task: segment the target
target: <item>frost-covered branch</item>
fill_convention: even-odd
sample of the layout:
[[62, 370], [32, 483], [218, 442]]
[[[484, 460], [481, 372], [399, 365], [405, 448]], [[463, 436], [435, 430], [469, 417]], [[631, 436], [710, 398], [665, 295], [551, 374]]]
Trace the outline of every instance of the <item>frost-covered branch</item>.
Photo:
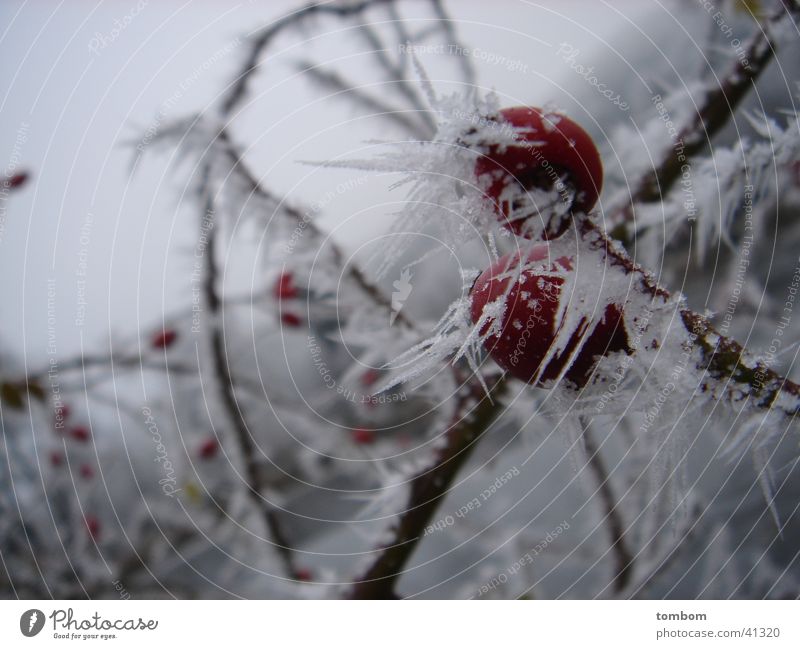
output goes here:
[[619, 503], [612, 489], [610, 482], [610, 475], [600, 454], [600, 450], [594, 440], [593, 432], [589, 421], [582, 417], [583, 439], [588, 459], [588, 465], [593, 474], [598, 485], [598, 494], [602, 501], [605, 512], [605, 516], [611, 536], [611, 549], [616, 559], [616, 573], [614, 579], [614, 589], [618, 592], [622, 591], [627, 586], [634, 571], [634, 557], [628, 546], [625, 534], [626, 527], [619, 510]]
[[[742, 345], [732, 339], [719, 334], [707, 318], [689, 309], [683, 306], [679, 309], [682, 323], [689, 337], [688, 342], [697, 354], [697, 369], [708, 374], [713, 379], [720, 382], [725, 393], [732, 395], [739, 390], [744, 390], [754, 406], [764, 409], [777, 408], [789, 417], [795, 417], [800, 411], [800, 385], [780, 376], [764, 363], [753, 358]], [[672, 298], [670, 292], [658, 285], [650, 274], [630, 258], [625, 250], [589, 218], [583, 217], [579, 222], [579, 230], [589, 238], [590, 245], [607, 255], [611, 263], [623, 269], [624, 273], [634, 275], [637, 279], [638, 290], [665, 303]]]
[[321, 87], [330, 89], [345, 100], [352, 101], [390, 121], [397, 123], [400, 127], [421, 139], [428, 139], [432, 133], [428, 129], [418, 124], [413, 118], [411, 114], [399, 111], [381, 100], [359, 89], [335, 71], [323, 69], [320, 65], [307, 62], [299, 62], [298, 69]]
[[[205, 275], [203, 283], [206, 303], [210, 314], [210, 328], [211, 354], [221, 401], [234, 432], [247, 477], [247, 493], [257, 509], [262, 514], [265, 525], [271, 536], [275, 548], [281, 558], [287, 574], [293, 578], [299, 575], [294, 564], [291, 549], [286, 543], [273, 507], [266, 498], [267, 479], [264, 470], [262, 453], [256, 443], [246, 418], [236, 397], [235, 382], [225, 344], [222, 313], [222, 301], [218, 293], [219, 274], [216, 259], [216, 228], [212, 226], [207, 229], [207, 242], [205, 252]], [[216, 212], [208, 179], [211, 170], [207, 167], [204, 172], [206, 179], [202, 184], [205, 194], [204, 212], [205, 222], [213, 224]]]
[[611, 232], [614, 237], [623, 241], [629, 241], [632, 209], [638, 204], [660, 202], [680, 178], [685, 161], [700, 153], [717, 133], [726, 125], [740, 103], [754, 87], [755, 83], [775, 56], [777, 46], [771, 31], [783, 20], [797, 21], [800, 17], [800, 4], [795, 0], [785, 0], [783, 8], [765, 21], [748, 43], [745, 56], [737, 60], [728, 74], [720, 81], [718, 86], [706, 94], [702, 104], [693, 115], [692, 120], [681, 129], [676, 139], [677, 146], [670, 146], [666, 148], [660, 161], [637, 181], [632, 183], [633, 189], [625, 204], [613, 211], [610, 217]]
[[[469, 457], [481, 435], [502, 411], [502, 405], [496, 399], [504, 389], [505, 380], [498, 378], [492, 389], [495, 400], [487, 396], [478, 382], [473, 380], [468, 385], [469, 394], [465, 397], [459, 396], [456, 410], [459, 414], [443, 434], [444, 443], [429, 467], [413, 478], [406, 512], [389, 533], [391, 538], [362, 578], [354, 586], [351, 596], [358, 598], [379, 598], [392, 597], [395, 582], [420, 538], [422, 532], [451, 486], [459, 469]], [[229, 160], [231, 172], [240, 176], [249, 191], [271, 201], [275, 198], [256, 179], [226, 131], [221, 131], [218, 139]], [[391, 300], [372, 284], [356, 264], [347, 266], [347, 275], [362, 292], [377, 306], [391, 312]], [[233, 390], [225, 390], [226, 409], [240, 420], [237, 425], [240, 444], [245, 450], [246, 456], [252, 456], [250, 435], [234, 397]], [[304, 218], [302, 212], [284, 201], [280, 204], [285, 216], [298, 223]], [[413, 331], [418, 327], [401, 311], [395, 320]], [[214, 353], [218, 370], [224, 363], [224, 353], [217, 342]], [[344, 255], [335, 243], [331, 243], [334, 259], [340, 263]], [[316, 237], [323, 236], [312, 221], [307, 223], [308, 233]], [[284, 547], [277, 540], [281, 536], [272, 531], [279, 548]], [[229, 379], [224, 385], [233, 385]], [[209, 249], [206, 254], [211, 255], [213, 251]]]
[[[234, 378], [231, 374], [225, 349], [224, 334], [219, 316], [223, 304], [215, 286], [219, 281], [215, 258], [215, 231], [212, 227], [208, 235], [208, 245], [205, 253], [206, 261], [205, 293], [213, 324], [211, 333], [212, 355], [220, 390], [221, 399], [235, 432], [239, 448], [246, 466], [250, 495], [264, 514], [267, 526], [290, 574], [297, 574], [288, 548], [273, 511], [263, 503], [264, 481], [258, 451], [244, 415], [236, 399]], [[253, 38], [248, 58], [222, 104], [221, 115], [223, 123], [231, 115], [245, 95], [248, 83], [257, 69], [263, 53], [278, 33], [314, 14], [329, 14], [342, 18], [358, 14], [377, 4], [384, 4], [386, 0], [378, 0], [353, 4], [339, 3], [314, 3], [274, 23]], [[322, 235], [314, 222], [310, 220], [298, 209], [278, 199], [261, 184], [247, 166], [242, 155], [224, 128], [219, 128], [214, 135], [214, 145], [220, 148], [227, 161], [228, 172], [241, 182], [246, 192], [279, 207], [281, 214], [304, 228], [315, 240], [322, 240]], [[348, 267], [346, 276], [376, 305], [391, 312], [391, 300], [369, 281], [359, 267], [353, 264]], [[400, 112], [391, 110], [359, 92], [348, 93], [369, 108], [383, 112], [397, 120], [408, 130], [420, 137], [430, 135]], [[351, 85], [341, 79], [332, 71], [322, 71], [318, 67], [305, 65], [306, 71], [315, 74], [318, 81], [322, 81], [342, 92], [353, 90]], [[206, 197], [205, 213], [208, 219], [214, 215], [212, 192], [209, 182], [214, 173], [213, 161], [209, 161], [204, 168], [201, 190]], [[408, 86], [404, 92], [415, 108], [421, 108], [421, 103], [398, 67], [387, 66], [388, 61], [383, 60], [383, 66], [401, 87]], [[344, 256], [334, 242], [331, 246], [334, 263], [341, 267]], [[395, 320], [409, 329], [415, 328], [405, 313], [398, 313]], [[436, 6], [440, 21], [447, 18], [440, 6]], [[379, 48], [375, 54], [380, 62], [386, 56]], [[452, 31], [452, 26], [448, 24], [446, 29]]]
[[395, 587], [397, 581], [402, 575], [403, 568], [422, 537], [424, 529], [428, 525], [441, 502], [449, 491], [458, 472], [469, 457], [476, 444], [502, 411], [503, 406], [499, 398], [505, 390], [505, 381], [499, 379], [491, 386], [488, 394], [473, 383], [469, 388], [469, 396], [460, 400], [459, 406], [449, 428], [444, 434], [445, 445], [438, 451], [432, 465], [416, 475], [412, 479], [406, 508], [390, 531], [390, 538], [378, 552], [377, 557], [359, 580], [355, 581], [349, 596], [355, 599], [388, 599], [397, 598]]
[[772, 370], [763, 362], [755, 359], [735, 340], [720, 335], [707, 319], [687, 309], [682, 309], [681, 317], [687, 330], [695, 334], [694, 345], [700, 351], [702, 362], [701, 368], [708, 372], [711, 377], [718, 380], [729, 380], [735, 384], [749, 387], [748, 395], [756, 406], [766, 409], [777, 408], [790, 417], [796, 417], [800, 412], [800, 386]]
[[[77, 372], [83, 372], [94, 369], [108, 369], [114, 367], [136, 370], [149, 370], [167, 372], [174, 374], [192, 374], [196, 372], [195, 367], [172, 361], [166, 362], [155, 353], [149, 351], [148, 355], [130, 354], [116, 354], [76, 356], [57, 364], [58, 373]], [[35, 370], [27, 375], [27, 383], [33, 383], [48, 377], [48, 370]]]
[[[241, 153], [226, 131], [222, 130], [217, 137], [230, 164], [230, 172], [243, 180], [248, 192], [258, 196], [272, 203], [278, 204], [278, 199], [258, 181], [247, 165]], [[369, 281], [361, 268], [356, 264], [349, 264], [346, 270], [347, 277], [377, 306], [384, 309], [388, 312], [392, 311], [391, 300], [376, 285]], [[313, 237], [318, 240], [322, 240], [325, 236], [314, 221], [307, 218], [302, 211], [284, 199], [280, 204], [280, 209], [283, 215], [302, 227]], [[326, 243], [330, 249], [334, 262], [339, 266], [343, 264], [344, 255], [340, 247], [335, 241], [328, 238]], [[403, 312], [398, 312], [395, 317], [397, 322], [406, 327], [413, 330], [415, 326]]]
[[[272, 23], [251, 38], [249, 51], [241, 71], [228, 91], [222, 105], [222, 115], [230, 115], [243, 99], [254, 74], [258, 69], [263, 55], [275, 38], [287, 29], [299, 26], [313, 16], [328, 16], [343, 19], [360, 16], [374, 7], [386, 6], [397, 16], [395, 6], [397, 0], [358, 0], [354, 2], [312, 2]], [[390, 74], [389, 79], [398, 83], [401, 91], [410, 102], [412, 108], [420, 109], [420, 103], [415, 90], [403, 75], [399, 67], [381, 61], [384, 55], [380, 47], [373, 54], [378, 62]], [[430, 0], [430, 5], [437, 20], [433, 27], [433, 31], [440, 31], [450, 38], [449, 43], [458, 44], [450, 19], [439, 0]], [[468, 57], [460, 57], [463, 74], [469, 84], [474, 80], [474, 70]], [[395, 28], [399, 35], [408, 35], [400, 23]], [[431, 126], [430, 117], [423, 117], [427, 125]], [[403, 22], [395, 19], [396, 24]], [[415, 40], [413, 35], [408, 40]]]

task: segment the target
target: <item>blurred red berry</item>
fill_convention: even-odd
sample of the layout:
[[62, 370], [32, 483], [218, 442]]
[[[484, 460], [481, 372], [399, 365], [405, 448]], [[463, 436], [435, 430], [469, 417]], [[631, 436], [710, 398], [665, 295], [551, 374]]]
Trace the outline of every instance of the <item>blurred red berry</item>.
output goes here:
[[63, 464], [64, 458], [62, 453], [58, 451], [52, 451], [50, 454], [50, 462], [51, 466], [55, 467], [59, 467]]
[[99, 520], [95, 516], [91, 515], [85, 515], [85, 523], [89, 534], [91, 538], [96, 542], [99, 538], [101, 528]]
[[153, 335], [151, 342], [152, 346], [157, 349], [162, 349], [170, 347], [177, 339], [177, 332], [173, 329], [166, 329]]
[[294, 328], [299, 327], [302, 323], [301, 318], [296, 314], [292, 312], [285, 312], [281, 314], [281, 321], [285, 326]]
[[89, 429], [84, 426], [74, 426], [70, 431], [70, 436], [74, 439], [81, 442], [85, 442], [89, 440], [91, 435]]
[[311, 581], [313, 577], [312, 573], [309, 569], [305, 568], [299, 568], [295, 570], [295, 578], [300, 581]]
[[364, 372], [361, 376], [360, 381], [362, 386], [369, 387], [375, 384], [381, 376], [380, 372], [377, 369], [371, 368]]
[[26, 172], [21, 172], [6, 178], [3, 184], [10, 189], [16, 189], [21, 187], [26, 184], [29, 178], [29, 174]]
[[69, 416], [71, 411], [68, 405], [62, 405], [55, 408], [55, 417], [56, 421], [61, 422], [65, 421]]
[[216, 456], [219, 449], [219, 445], [217, 439], [211, 438], [203, 442], [199, 448], [198, 452], [199, 456], [203, 459], [210, 459]]
[[282, 273], [278, 277], [275, 282], [273, 289], [273, 294], [276, 299], [291, 299], [297, 297], [298, 292], [294, 282], [293, 274], [287, 271]]
[[79, 469], [81, 477], [88, 480], [94, 477], [94, 470], [91, 465], [87, 464], [82, 464]]
[[375, 439], [374, 431], [368, 429], [362, 428], [357, 428], [352, 431], [352, 437], [353, 441], [357, 444], [370, 444], [374, 443]]

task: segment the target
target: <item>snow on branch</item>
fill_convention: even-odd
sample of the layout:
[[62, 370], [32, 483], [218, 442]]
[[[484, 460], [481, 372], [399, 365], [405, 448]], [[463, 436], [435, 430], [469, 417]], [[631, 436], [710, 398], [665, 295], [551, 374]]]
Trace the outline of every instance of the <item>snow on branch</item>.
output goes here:
[[680, 179], [685, 162], [703, 151], [710, 141], [728, 122], [737, 107], [754, 85], [775, 55], [778, 45], [773, 34], [786, 22], [797, 22], [800, 17], [800, 4], [795, 0], [786, 0], [780, 10], [765, 21], [747, 45], [745, 58], [737, 60], [732, 69], [719, 83], [716, 87], [708, 91], [702, 104], [676, 137], [674, 144], [665, 149], [659, 162], [640, 178], [629, 184], [634, 188], [621, 205], [610, 210], [610, 232], [617, 240], [630, 241], [631, 208], [641, 204], [660, 202]]

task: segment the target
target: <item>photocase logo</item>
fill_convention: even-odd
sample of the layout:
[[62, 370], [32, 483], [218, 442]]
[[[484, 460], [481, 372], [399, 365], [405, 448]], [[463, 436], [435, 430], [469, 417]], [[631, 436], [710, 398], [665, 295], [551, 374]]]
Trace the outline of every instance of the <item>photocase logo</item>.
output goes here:
[[392, 326], [403, 307], [413, 288], [410, 282], [413, 276], [409, 268], [404, 268], [401, 272], [400, 279], [393, 282], [393, 286], [395, 290], [392, 294], [391, 299], [391, 303], [390, 326]]
[[41, 610], [35, 609], [31, 609], [22, 613], [20, 620], [20, 629], [23, 635], [27, 637], [32, 637], [37, 635], [42, 629], [45, 623], [45, 615]]

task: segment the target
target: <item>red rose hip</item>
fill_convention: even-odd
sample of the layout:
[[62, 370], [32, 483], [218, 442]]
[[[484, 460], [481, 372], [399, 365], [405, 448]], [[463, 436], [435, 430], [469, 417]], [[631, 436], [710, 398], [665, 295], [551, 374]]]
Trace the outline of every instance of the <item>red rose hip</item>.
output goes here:
[[280, 319], [283, 325], [290, 328], [296, 328], [301, 326], [303, 322], [300, 316], [293, 312], [282, 312]]
[[91, 539], [95, 542], [99, 540], [101, 529], [100, 520], [95, 516], [90, 514], [85, 516], [85, 524], [89, 535]]
[[2, 184], [6, 187], [10, 189], [17, 189], [23, 187], [27, 182], [29, 178], [29, 172], [23, 171], [5, 178]]
[[371, 444], [375, 442], [375, 436], [374, 431], [364, 428], [357, 428], [352, 431], [351, 435], [354, 442], [359, 445], [367, 445]]
[[166, 349], [173, 345], [178, 336], [177, 332], [173, 329], [165, 329], [162, 331], [154, 334], [151, 340], [152, 347], [158, 349]]
[[[620, 306], [607, 304], [602, 318], [589, 334], [587, 318], [581, 318], [571, 333], [563, 331], [567, 318], [561, 310], [562, 291], [565, 280], [573, 270], [572, 260], [566, 257], [551, 259], [548, 244], [538, 244], [524, 252], [505, 256], [480, 275], [471, 289], [471, 316], [473, 323], [478, 324], [486, 307], [505, 297], [505, 308], [498, 317], [499, 331], [486, 338], [484, 345], [497, 364], [515, 378], [540, 386], [555, 379], [565, 370], [564, 377], [579, 388], [586, 385], [600, 356], [617, 351], [630, 352]], [[487, 334], [492, 321], [482, 324], [481, 335]], [[569, 358], [581, 342], [582, 347], [573, 359]], [[552, 347], [558, 339], [559, 349]]]
[[207, 438], [200, 446], [198, 450], [198, 454], [202, 459], [207, 460], [214, 458], [217, 454], [219, 450], [219, 444], [216, 438]]
[[541, 214], [526, 193], [533, 189], [554, 189], [565, 197], [562, 179], [574, 189], [574, 197], [568, 207], [574, 211], [588, 212], [595, 204], [602, 188], [603, 170], [600, 155], [590, 135], [578, 124], [564, 115], [546, 112], [538, 108], [521, 106], [500, 110], [500, 123], [512, 127], [519, 144], [505, 146], [493, 144], [476, 163], [475, 172], [488, 197], [493, 201], [505, 226], [516, 234], [530, 238], [536, 231], [535, 224], [543, 223], [542, 238], [551, 239], [564, 233], [569, 226], [569, 215], [566, 211], [556, 214], [544, 206]]
[[82, 442], [86, 442], [90, 439], [91, 435], [89, 429], [85, 426], [74, 426], [70, 431], [70, 436], [77, 441]]
[[276, 299], [289, 299], [296, 298], [299, 294], [294, 282], [294, 275], [290, 272], [287, 271], [280, 274], [275, 281], [273, 288], [273, 294]]

